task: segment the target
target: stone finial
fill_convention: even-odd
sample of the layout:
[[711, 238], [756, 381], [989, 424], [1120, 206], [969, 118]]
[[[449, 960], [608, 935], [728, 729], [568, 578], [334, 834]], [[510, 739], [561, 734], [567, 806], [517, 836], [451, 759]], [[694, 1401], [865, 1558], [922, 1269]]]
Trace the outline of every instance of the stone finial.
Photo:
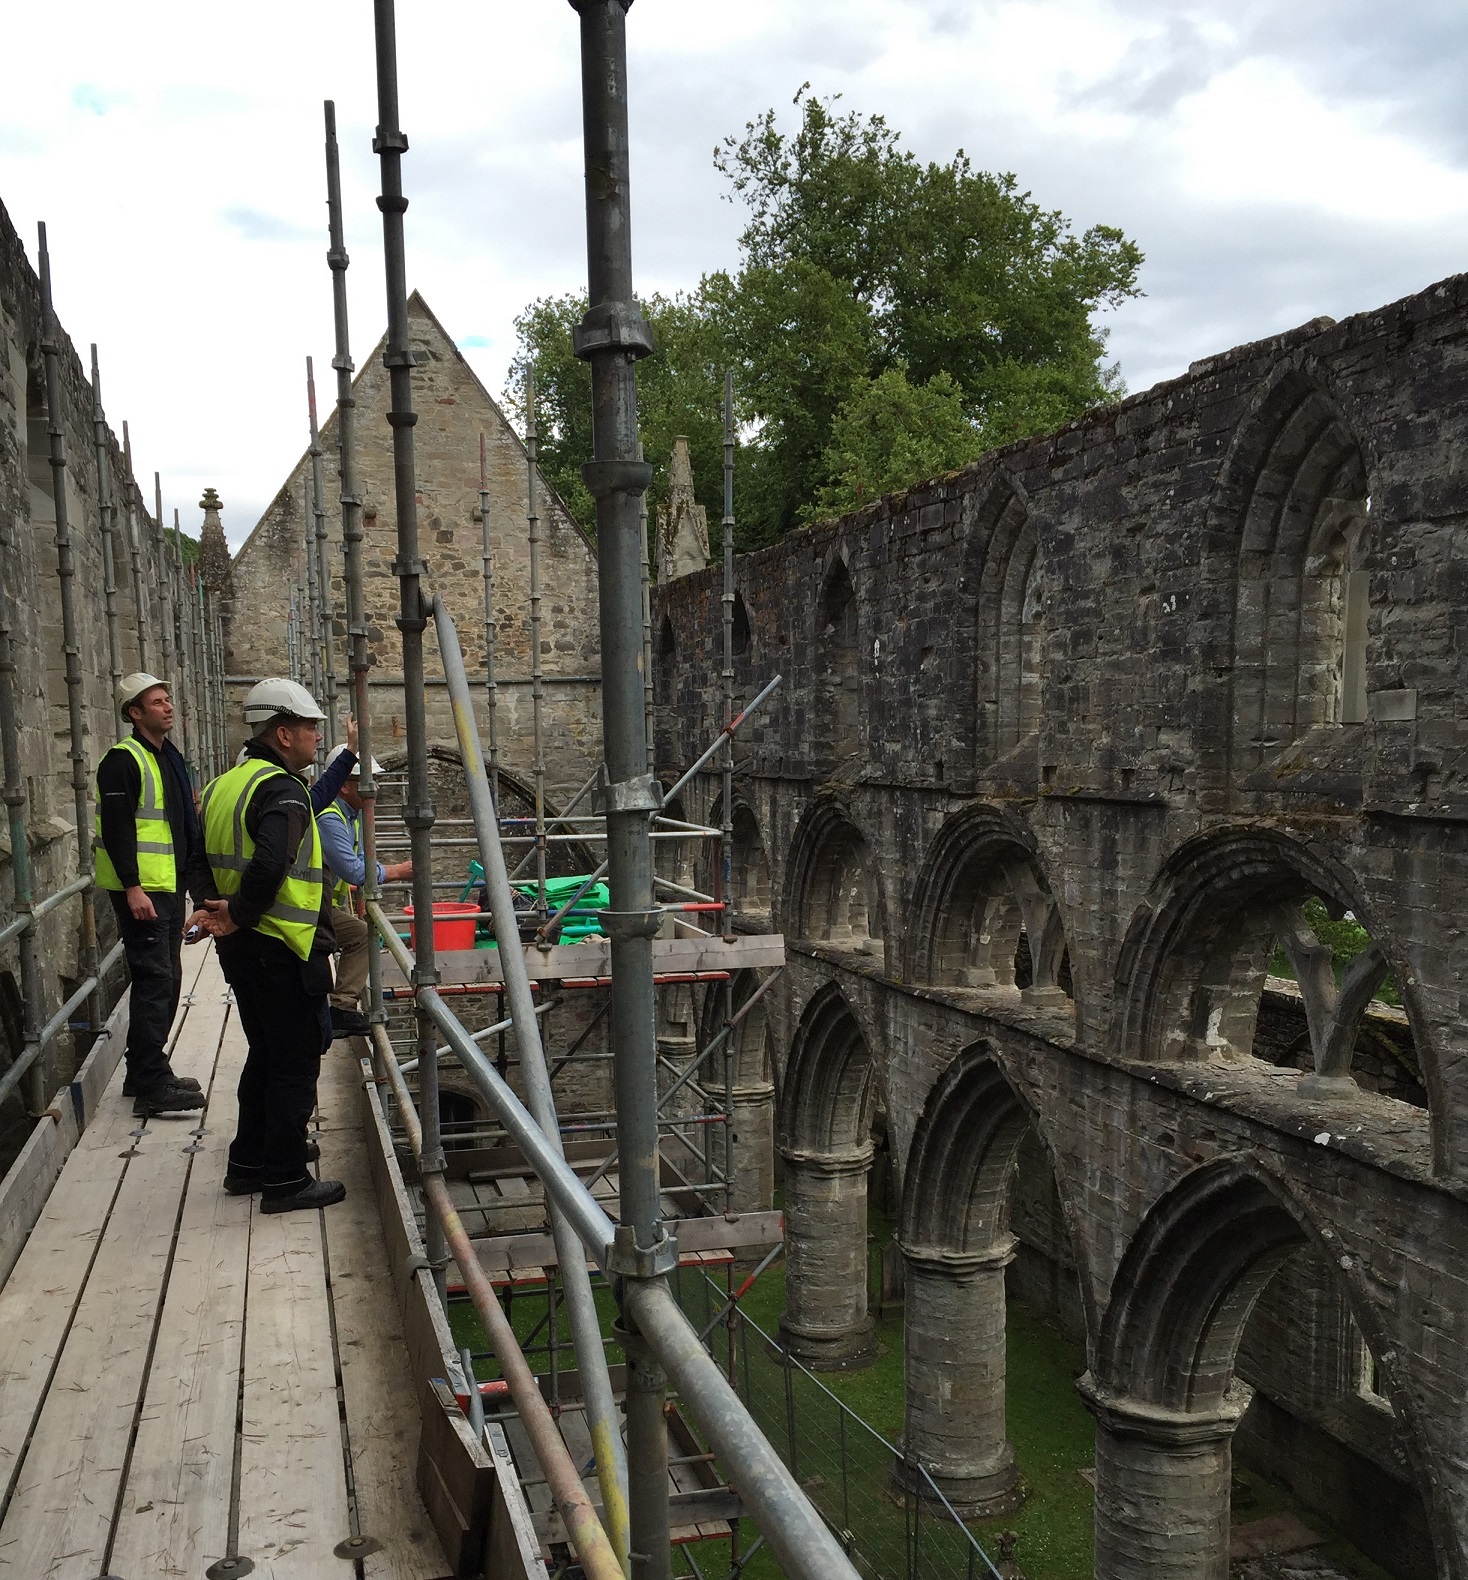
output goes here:
[[220, 519], [221, 501], [216, 490], [209, 486], [198, 504], [205, 514], [200, 536], [199, 570], [206, 587], [211, 590], [219, 588], [228, 577], [231, 561], [230, 552]]
[[660, 581], [666, 582], [707, 567], [711, 559], [706, 510], [696, 502], [687, 437], [675, 437], [669, 464], [667, 496], [657, 509], [658, 576]]

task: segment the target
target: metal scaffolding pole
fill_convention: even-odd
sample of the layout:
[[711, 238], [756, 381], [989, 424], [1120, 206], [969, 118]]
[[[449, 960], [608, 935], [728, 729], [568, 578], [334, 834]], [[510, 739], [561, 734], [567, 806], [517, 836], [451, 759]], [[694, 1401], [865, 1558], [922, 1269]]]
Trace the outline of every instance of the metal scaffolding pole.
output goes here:
[[546, 914], [546, 876], [545, 775], [540, 557], [540, 522], [537, 497], [538, 438], [536, 425], [534, 371], [532, 366], [526, 381], [527, 524], [528, 528], [533, 754], [533, 780], [537, 893], [535, 911], [542, 921]]
[[114, 530], [115, 526], [115, 509], [112, 490], [111, 448], [101, 395], [97, 345], [91, 345], [91, 372], [93, 395], [94, 456], [98, 482], [98, 516], [102, 547], [104, 607], [112, 694], [115, 698], [123, 672], [123, 664], [116, 595]]
[[[726, 938], [733, 937], [732, 849], [733, 739], [727, 728], [734, 715], [733, 623], [734, 593], [734, 540], [735, 526], [733, 505], [734, 451], [733, 369], [726, 369], [724, 401], [722, 556], [723, 568], [722, 609], [722, 651], [723, 723], [726, 728], [721, 768], [721, 800], [722, 812], [719, 868], [715, 894], [724, 904], [722, 932]], [[733, 1212], [734, 1174], [733, 1166], [734, 1046], [732, 1039], [725, 1042], [723, 1064], [726, 1122], [723, 1135], [725, 1212]], [[733, 979], [721, 988], [726, 1025], [733, 1015]]]
[[323, 677], [321, 669], [321, 647], [319, 631], [320, 605], [318, 588], [316, 535], [312, 520], [313, 507], [311, 479], [307, 477], [303, 490], [303, 516], [306, 524], [304, 539], [304, 570], [302, 640], [304, 684], [319, 701], [323, 693]]
[[82, 922], [81, 951], [94, 984], [89, 1009], [91, 1028], [99, 1032], [104, 1022], [100, 959], [96, 923], [90, 787], [79, 636], [74, 599], [75, 572], [66, 494], [66, 459], [60, 359], [60, 334], [54, 310], [45, 224], [39, 225], [39, 256], [43, 309], [42, 349], [44, 361], [50, 461], [55, 518], [55, 537], [62, 622], [78, 876], [87, 880], [81, 892]]
[[[653, 675], [653, 658], [651, 596], [653, 573], [652, 542], [649, 533], [649, 518], [645, 492], [639, 503], [639, 522], [641, 537], [642, 565], [641, 569], [644, 718], [647, 768], [650, 774], [656, 772], [655, 693]], [[637, 459], [644, 459], [642, 446], [639, 441]]]
[[210, 621], [214, 658], [215, 711], [218, 724], [217, 736], [219, 757], [216, 773], [221, 772], [228, 766], [228, 730], [222, 617], [217, 597], [210, 600]]
[[[527, 1099], [527, 1106], [556, 1151], [562, 1151], [559, 1125], [523, 952], [518, 948], [518, 927], [497, 817], [474, 723], [472, 695], [456, 630], [441, 597], [434, 597], [433, 611], [446, 675], [496, 936], [504, 944], [499, 953]], [[584, 1394], [609, 1538], [625, 1570], [629, 1545], [627, 1506], [627, 1468], [593, 1293], [576, 1233], [553, 1202], [549, 1204], [550, 1220]]]
[[172, 569], [173, 617], [177, 626], [179, 665], [179, 707], [182, 753], [191, 775], [194, 771], [191, 749], [191, 720], [192, 709], [190, 695], [192, 662], [189, 652], [190, 629], [182, 549], [179, 511], [176, 506], [173, 513], [173, 560]]
[[170, 595], [170, 581], [164, 529], [160, 474], [155, 470], [155, 544], [157, 552], [157, 581], [160, 607], [161, 647], [162, 670], [160, 678], [167, 682], [171, 693], [176, 692], [176, 678], [174, 672], [174, 646], [172, 624], [172, 603]]
[[128, 422], [123, 420], [123, 443], [126, 478], [128, 538], [138, 640], [139, 668], [147, 673], [151, 665], [149, 631], [136, 511], [136, 488]]
[[199, 657], [199, 689], [205, 746], [205, 758], [202, 770], [205, 779], [212, 779], [219, 771], [218, 722], [215, 715], [206, 607], [206, 591], [197, 567], [193, 579], [193, 595], [197, 649]]
[[[399, 579], [405, 726], [408, 746], [408, 787], [402, 815], [412, 841], [414, 911], [417, 921], [413, 985], [417, 988], [434, 986], [438, 979], [434, 942], [431, 829], [435, 818], [428, 774], [427, 727], [423, 677], [423, 632], [429, 611], [421, 588], [425, 567], [419, 549], [412, 399], [413, 355], [409, 341], [403, 216], [408, 204], [402, 189], [402, 156], [408, 145], [399, 123], [394, 0], [374, 0], [378, 119], [374, 148], [380, 157], [382, 192], [377, 202], [382, 213], [388, 325], [384, 363], [389, 372], [391, 399], [388, 421], [392, 429], [398, 554], [395, 569]], [[422, 1005], [417, 1008], [420, 1094], [423, 1126], [421, 1168], [425, 1186], [436, 1186], [444, 1176], [445, 1162], [441, 1142], [435, 1031]], [[445, 1294], [443, 1228], [435, 1226], [429, 1233], [427, 1249], [441, 1297]]]
[[606, 915], [612, 966], [611, 992], [618, 1145], [621, 1153], [620, 1216], [612, 1265], [622, 1281], [628, 1364], [626, 1407], [632, 1552], [641, 1555], [640, 1580], [668, 1580], [670, 1573], [667, 1438], [664, 1416], [666, 1377], [642, 1338], [631, 1296], [637, 1285], [666, 1286], [666, 1273], [677, 1264], [677, 1249], [661, 1220], [657, 1121], [656, 1016], [651, 944], [661, 918], [654, 904], [648, 817], [661, 803], [656, 781], [649, 772], [641, 675], [641, 508], [651, 470], [639, 457], [635, 361], [653, 348], [634, 295], [631, 264], [625, 19], [628, 0], [570, 0], [580, 19], [585, 157], [589, 309], [575, 333], [575, 353], [592, 365], [594, 459], [583, 467], [583, 478], [596, 503], [608, 866], [613, 910]]
[[482, 532], [482, 560], [484, 615], [486, 716], [489, 782], [495, 805], [499, 806], [499, 761], [497, 727], [496, 644], [497, 631], [495, 614], [486, 440], [482, 432], [480, 438], [480, 508]]
[[[356, 454], [356, 405], [353, 393], [346, 275], [350, 260], [344, 245], [339, 161], [334, 102], [324, 102], [329, 244], [327, 258], [332, 279], [335, 350], [333, 365], [337, 379], [337, 441], [344, 557], [347, 630], [355, 712], [358, 728], [358, 792], [362, 800], [362, 832], [365, 861], [363, 897], [368, 904], [377, 898], [376, 815], [377, 786], [373, 769], [372, 732], [368, 679], [371, 664], [364, 593], [362, 502], [358, 488]], [[374, 1022], [383, 1020], [380, 954], [373, 937], [369, 949], [369, 1013]]]
[[328, 750], [336, 745], [336, 711], [337, 691], [332, 623], [331, 583], [322, 470], [322, 452], [319, 441], [313, 361], [309, 355], [306, 360], [310, 437], [312, 508], [315, 524], [314, 549], [318, 595], [317, 622], [320, 673], [324, 691], [324, 705], [327, 716], [324, 732], [324, 745]]

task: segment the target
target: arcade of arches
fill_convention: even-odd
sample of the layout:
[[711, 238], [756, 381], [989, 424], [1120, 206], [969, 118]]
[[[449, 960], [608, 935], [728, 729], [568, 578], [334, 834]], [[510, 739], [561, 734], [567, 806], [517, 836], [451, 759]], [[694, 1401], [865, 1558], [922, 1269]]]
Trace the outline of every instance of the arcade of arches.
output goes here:
[[[747, 633], [734, 662], [741, 697], [781, 672], [785, 684], [752, 727], [734, 779], [736, 925], [785, 934], [787, 965], [739, 1052], [741, 1191], [759, 1205], [782, 1168], [788, 1245], [784, 1341], [812, 1367], [862, 1367], [873, 1351], [866, 1273], [866, 1184], [878, 1146], [890, 1147], [905, 1284], [906, 1455], [970, 1512], [1006, 1510], [1024, 1491], [1010, 1437], [1004, 1346], [1006, 1300], [1043, 1303], [1086, 1342], [1087, 1369], [1076, 1385], [1096, 1424], [1094, 1573], [1105, 1580], [1217, 1580], [1229, 1567], [1229, 1486], [1235, 1457], [1288, 1489], [1394, 1575], [1468, 1577], [1468, 978], [1468, 643], [1461, 641], [1468, 531], [1468, 283], [1454, 280], [1390, 309], [1302, 329], [1195, 364], [1187, 377], [735, 563]], [[716, 708], [721, 646], [714, 572], [657, 590], [660, 768], [691, 759]], [[716, 821], [720, 779], [711, 773], [684, 791], [686, 816]]]

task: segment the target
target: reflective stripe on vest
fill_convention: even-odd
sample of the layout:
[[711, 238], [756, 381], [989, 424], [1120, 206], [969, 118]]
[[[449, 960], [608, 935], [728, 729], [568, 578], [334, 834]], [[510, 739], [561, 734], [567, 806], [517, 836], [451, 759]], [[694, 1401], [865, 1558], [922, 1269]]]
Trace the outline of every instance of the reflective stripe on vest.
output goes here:
[[[361, 857], [360, 821], [348, 818], [338, 803], [334, 801], [318, 816], [318, 822], [330, 816], [342, 821], [347, 830], [354, 854]], [[332, 892], [332, 903], [338, 910], [352, 910], [352, 887], [346, 880], [335, 876]]]
[[[259, 759], [248, 759], [211, 782], [204, 792], [202, 811], [206, 854], [220, 895], [228, 897], [239, 892], [243, 874], [255, 853], [255, 843], [246, 829], [245, 815], [255, 792], [265, 780], [287, 772], [281, 766]], [[325, 885], [319, 834], [308, 804], [309, 838], [302, 836], [295, 861], [290, 866], [273, 902], [256, 927], [259, 932], [279, 939], [303, 960], [309, 958], [317, 927]]]
[[[141, 780], [138, 804], [135, 811], [138, 883], [145, 891], [173, 893], [177, 888], [177, 868], [172, 832], [167, 816], [162, 765], [158, 758], [133, 736], [118, 742], [117, 749], [127, 751], [139, 765]], [[125, 888], [103, 843], [99, 790], [95, 826], [94, 851], [97, 883], [102, 889], [120, 892]]]

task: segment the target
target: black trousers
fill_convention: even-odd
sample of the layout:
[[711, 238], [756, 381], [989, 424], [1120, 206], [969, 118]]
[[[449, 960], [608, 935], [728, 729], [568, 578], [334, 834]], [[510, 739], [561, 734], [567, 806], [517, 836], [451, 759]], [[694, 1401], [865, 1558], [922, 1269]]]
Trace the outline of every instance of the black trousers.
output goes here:
[[221, 941], [218, 958], [232, 990], [249, 1049], [238, 1087], [237, 1131], [229, 1150], [229, 1173], [259, 1177], [265, 1196], [289, 1195], [309, 1181], [305, 1151], [307, 1126], [314, 1107], [321, 1058], [331, 1040], [327, 993], [331, 982], [327, 962], [302, 962], [283, 942], [252, 932]]
[[140, 1093], [151, 1093], [170, 1082], [171, 1070], [165, 1049], [180, 999], [182, 976], [181, 955], [185, 900], [183, 893], [149, 893], [157, 917], [149, 922], [134, 921], [123, 893], [111, 891], [111, 898], [131, 977], [131, 1008], [125, 1056], [130, 1084]]

